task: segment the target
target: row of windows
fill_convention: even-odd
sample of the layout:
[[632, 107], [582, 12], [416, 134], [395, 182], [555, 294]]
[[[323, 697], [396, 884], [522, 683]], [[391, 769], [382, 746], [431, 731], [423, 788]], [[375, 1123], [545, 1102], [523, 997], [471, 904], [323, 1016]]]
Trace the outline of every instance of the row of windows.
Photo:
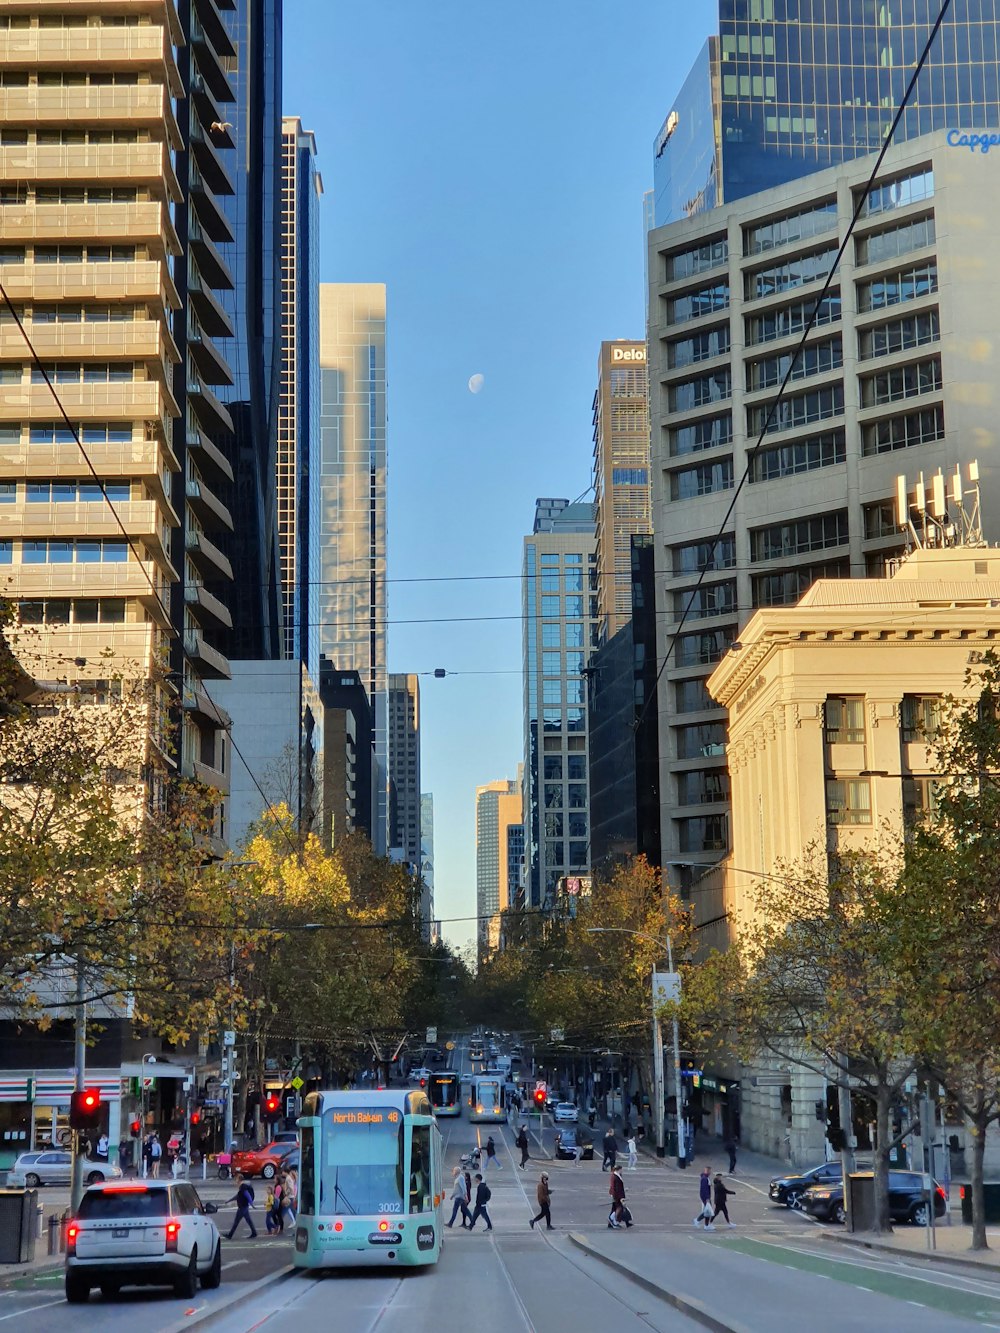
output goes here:
[[752, 606], [760, 607], [795, 604], [818, 578], [844, 578], [850, 576], [850, 563], [845, 560], [830, 562], [756, 576], [751, 581]]
[[582, 553], [565, 553], [561, 556], [557, 553], [542, 553], [540, 557], [540, 564], [544, 567], [557, 567], [560, 563], [560, 559], [566, 566], [582, 565], [583, 561]]
[[723, 367], [712, 373], [695, 379], [671, 386], [668, 393], [669, 411], [674, 412], [688, 411], [713, 402], [724, 401], [731, 396], [732, 387], [731, 372], [728, 367]]
[[[146, 308], [127, 305], [89, 305], [85, 306], [59, 303], [54, 305], [38, 304], [16, 308], [17, 317], [22, 321], [29, 320], [35, 323], [90, 323], [129, 322], [150, 318]], [[0, 311], [0, 323], [13, 322], [13, 315], [5, 305]]]
[[736, 584], [734, 579], [712, 584], [706, 584], [693, 590], [687, 590], [674, 594], [674, 609], [676, 617], [702, 618], [733, 615], [737, 610], [737, 597]]
[[583, 577], [582, 568], [568, 569], [561, 575], [557, 570], [543, 569], [541, 575], [541, 589], [543, 593], [560, 592], [560, 581], [564, 592], [581, 592], [583, 588]]
[[[86, 563], [122, 563], [128, 561], [128, 544], [123, 541], [107, 540], [103, 541], [21, 540], [20, 545], [21, 564]], [[14, 543], [3, 540], [0, 544], [0, 563], [12, 564]]]
[[932, 169], [927, 168], [874, 185], [867, 196], [861, 211], [861, 217], [873, 216], [931, 198], [934, 194], [934, 177]]
[[686, 853], [725, 851], [728, 845], [727, 836], [727, 818], [723, 813], [695, 818], [677, 820], [678, 832], [679, 850]]
[[612, 485], [617, 486], [647, 486], [649, 482], [649, 473], [647, 468], [632, 468], [618, 467], [612, 469]]
[[769, 268], [747, 274], [745, 280], [745, 295], [748, 300], [761, 299], [827, 277], [831, 271], [837, 253], [836, 248], [828, 248], [823, 250], [789, 259]]
[[673, 547], [673, 572], [675, 576], [690, 573], [698, 573], [704, 570], [724, 569], [734, 567], [736, 563], [735, 534], [729, 533], [721, 536], [712, 541], [704, 541]]
[[727, 263], [729, 254], [727, 238], [722, 238], [712, 241], [708, 241], [691, 249], [673, 254], [667, 257], [665, 267], [665, 281], [677, 281], [719, 267]]
[[675, 733], [677, 748], [678, 759], [722, 757], [726, 750], [726, 724], [722, 722], [709, 722], [676, 728]]
[[945, 434], [944, 411], [943, 405], [938, 404], [929, 408], [886, 419], [866, 425], [863, 429], [862, 443], [864, 455], [873, 455], [910, 447], [943, 439]]
[[848, 511], [844, 510], [812, 516], [750, 531], [750, 557], [753, 562], [782, 558], [805, 552], [846, 544], [849, 539]]
[[[110, 501], [128, 501], [131, 497], [131, 487], [129, 482], [104, 482], [104, 493], [96, 482], [88, 481], [59, 480], [23, 483], [23, 496], [28, 503], [51, 503], [102, 502], [106, 496]], [[0, 482], [0, 503], [14, 503], [17, 495], [17, 482]]]
[[677, 775], [677, 794], [678, 804], [685, 805], [706, 804], [729, 800], [730, 786], [729, 774], [723, 769], [686, 771]]
[[[568, 619], [582, 618], [584, 614], [584, 598], [579, 596], [566, 596], [563, 600], [559, 596], [543, 595], [541, 599], [541, 614], [545, 617], [558, 617], [563, 613]], [[559, 605], [562, 600], [562, 610]]]
[[583, 732], [586, 728], [586, 711], [582, 708], [568, 708], [564, 710], [553, 708], [543, 709], [542, 719], [544, 732], [559, 732], [563, 730], [570, 732]]
[[584, 648], [584, 627], [582, 623], [573, 622], [557, 623], [547, 622], [542, 624], [542, 648], [560, 648], [561, 644], [561, 630], [564, 631], [564, 642], [567, 649]]
[[702, 451], [731, 443], [733, 438], [732, 415], [728, 412], [720, 416], [706, 417], [694, 423], [669, 430], [669, 448], [671, 456], [679, 456]]
[[[131, 262], [136, 259], [136, 247], [132, 245], [107, 245], [95, 244], [86, 246], [76, 245], [34, 245], [32, 257], [35, 263], [80, 263]], [[19, 265], [26, 262], [26, 246], [5, 245], [0, 247], [0, 264]]]
[[[133, 363], [123, 362], [104, 363], [96, 362], [75, 363], [69, 362], [60, 362], [55, 364], [41, 365], [32, 364], [30, 368], [30, 382], [34, 384], [44, 384], [47, 378], [49, 382], [57, 384], [127, 382], [136, 379], [136, 367]], [[10, 363], [0, 366], [0, 384], [20, 384], [25, 367]]]
[[844, 387], [842, 382], [813, 389], [805, 393], [788, 396], [775, 403], [758, 405], [747, 409], [747, 430], [750, 435], [800, 428], [814, 422], [842, 415], [844, 410]]
[[150, 15], [130, 15], [84, 14], [67, 12], [63, 13], [28, 15], [14, 15], [0, 19], [0, 30], [26, 30], [32, 27], [61, 29], [86, 27], [93, 28], [107, 27], [111, 28], [149, 26], [152, 20]]
[[816, 312], [812, 327], [818, 327], [839, 321], [842, 313], [840, 291], [835, 289], [829, 292], [817, 303], [814, 299], [803, 301], [748, 318], [745, 323], [747, 344], [752, 345], [773, 341], [802, 332], [809, 322], [814, 310]]
[[938, 278], [936, 261], [931, 260], [858, 285], [858, 308], [860, 312], [882, 309], [930, 295], [938, 290]]
[[0, 186], [0, 205], [25, 205], [31, 202], [37, 205], [52, 205], [122, 203], [135, 202], [138, 198], [138, 187], [119, 186], [115, 187], [97, 186], [65, 187], [36, 185], [30, 193], [25, 185], [19, 184]]
[[[134, 439], [131, 424], [107, 423], [81, 423], [74, 428], [80, 440], [85, 444], [130, 443]], [[62, 423], [32, 423], [28, 429], [28, 443], [42, 445], [75, 444], [74, 430]], [[22, 427], [18, 424], [6, 423], [0, 426], [0, 445], [16, 446], [22, 442]]]
[[715, 708], [719, 706], [708, 692], [702, 678], [678, 682], [675, 686], [675, 704], [676, 712], [681, 713]]
[[758, 448], [752, 456], [749, 479], [751, 483], [775, 480], [787, 476], [844, 462], [846, 455], [846, 437], [843, 429], [838, 429], [784, 445]]
[[149, 132], [135, 129], [95, 129], [83, 130], [62, 128], [58, 129], [30, 131], [25, 128], [8, 128], [0, 132], [0, 146], [28, 146], [30, 142], [42, 146], [75, 146], [119, 144], [133, 144], [150, 141]]
[[51, 599], [24, 601], [18, 602], [18, 613], [21, 624], [63, 624], [124, 623], [126, 619], [126, 603], [124, 599]]
[[903, 366], [894, 367], [862, 380], [861, 391], [862, 407], [876, 406], [939, 390], [942, 386], [941, 358], [933, 357], [926, 360]]
[[588, 833], [586, 813], [572, 813], [565, 816], [561, 813], [550, 813], [547, 808], [544, 820], [546, 837], [561, 838], [567, 835], [574, 838], [586, 838]]
[[729, 489], [733, 487], [733, 459], [729, 457], [716, 462], [704, 464], [670, 473], [671, 500], [684, 500]]
[[781, 383], [787, 373], [792, 381], [828, 372], [843, 366], [842, 338], [838, 335], [826, 341], [808, 345], [798, 354], [792, 351], [750, 362], [746, 369], [747, 390], [752, 392], [772, 387]]
[[543, 679], [543, 705], [559, 705], [564, 702], [570, 705], [578, 705], [586, 703], [585, 685], [582, 677], [563, 679]]
[[[137, 86], [141, 83], [148, 85], [151, 81], [149, 75], [125, 71], [95, 71], [89, 72], [68, 71], [37, 71], [32, 80], [40, 87], [52, 86], [65, 87]], [[28, 71], [7, 70], [0, 72], [0, 87], [28, 87], [31, 80]]]
[[[546, 841], [546, 865], [551, 866], [555, 865], [569, 868], [578, 869], [584, 868], [588, 863], [589, 844], [585, 841], [571, 841], [567, 843]], [[563, 850], [564, 846], [568, 849], [564, 854]]]
[[735, 640], [736, 632], [734, 628], [727, 627], [718, 629], [682, 635], [676, 640], [675, 655], [677, 665], [682, 666], [709, 665], [719, 661], [731, 643]]
[[668, 302], [668, 322], [672, 324], [686, 322], [716, 311], [727, 309], [730, 303], [729, 283], [723, 282], [687, 293]]
[[936, 307], [926, 311], [892, 320], [862, 330], [859, 334], [859, 357], [863, 360], [889, 355], [938, 341], [940, 337], [939, 315]]
[[564, 776], [571, 780], [587, 780], [587, 759], [585, 755], [570, 755], [544, 755], [543, 760], [543, 776], [546, 781], [560, 781]]
[[[824, 738], [827, 744], [861, 744], [866, 740], [864, 701], [863, 696], [828, 696], [824, 705]], [[900, 703], [899, 716], [901, 739], [905, 744], [933, 739], [940, 727], [941, 715], [941, 699], [933, 695], [904, 695]]]
[[728, 353], [731, 345], [730, 325], [726, 324], [719, 328], [706, 330], [689, 338], [668, 343], [667, 348], [667, 359], [669, 368], [680, 368]]
[[862, 265], [882, 262], [934, 243], [935, 239], [935, 226], [933, 217], [924, 217], [907, 222], [881, 232], [859, 238], [856, 242], [856, 264]]
[[765, 252], [780, 245], [803, 240], [830, 230], [837, 225], [837, 208], [835, 200], [829, 200], [820, 204], [744, 230], [744, 254], [748, 256]]

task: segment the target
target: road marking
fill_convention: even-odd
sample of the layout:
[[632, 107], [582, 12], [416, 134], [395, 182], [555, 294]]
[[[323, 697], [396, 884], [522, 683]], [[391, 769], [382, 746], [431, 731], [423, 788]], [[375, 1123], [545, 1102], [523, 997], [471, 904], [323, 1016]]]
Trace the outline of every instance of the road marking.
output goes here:
[[33, 1306], [27, 1311], [23, 1310], [0, 1316], [0, 1322], [15, 1318], [21, 1318], [28, 1314], [33, 1314], [38, 1310], [46, 1308], [52, 1308], [56, 1306], [65, 1304], [64, 1300], [46, 1302], [46, 1304]]
[[222, 1265], [222, 1271], [226, 1271], [237, 1266], [249, 1264], [249, 1259], [235, 1259], [223, 1264]]

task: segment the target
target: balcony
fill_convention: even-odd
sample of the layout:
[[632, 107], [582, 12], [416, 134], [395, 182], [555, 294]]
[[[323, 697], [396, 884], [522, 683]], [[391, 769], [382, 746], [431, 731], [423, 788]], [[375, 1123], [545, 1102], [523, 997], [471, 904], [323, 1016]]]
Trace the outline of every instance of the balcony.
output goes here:
[[208, 437], [199, 432], [191, 431], [187, 436], [186, 443], [188, 449], [198, 451], [198, 464], [200, 471], [210, 470], [220, 475], [231, 483], [235, 480], [233, 470], [228, 460], [222, 452]]
[[188, 347], [196, 363], [201, 377], [206, 384], [231, 386], [234, 382], [230, 368], [227, 361], [213, 340], [199, 329], [189, 332]]
[[111, 564], [86, 563], [82, 564], [51, 564], [7, 566], [7, 582], [4, 591], [12, 598], [34, 599], [43, 597], [60, 598], [101, 598], [122, 597], [140, 601], [160, 625], [166, 627], [169, 623], [161, 605], [168, 605], [171, 584], [176, 581], [176, 572], [168, 565], [165, 569], [155, 562], [130, 559], [127, 563]]
[[199, 568], [211, 574], [222, 573], [227, 579], [232, 580], [234, 576], [230, 561], [225, 555], [205, 534], [195, 530], [188, 530], [185, 537], [185, 546], [189, 556]]
[[161, 84], [132, 86], [68, 87], [20, 87], [0, 88], [0, 122], [54, 126], [68, 123], [77, 126], [106, 126], [146, 129], [156, 138], [165, 132], [170, 147], [178, 151], [183, 147], [183, 141], [168, 94]]
[[223, 527], [229, 531], [234, 531], [234, 525], [230, 510], [212, 492], [202, 481], [190, 478], [186, 482], [185, 493], [192, 509], [198, 517], [210, 530]]
[[[216, 144], [210, 136], [212, 132], [195, 120], [191, 128], [191, 138], [193, 151], [201, 174], [210, 189], [217, 195], [231, 195], [235, 193], [235, 188], [232, 180], [218, 153]], [[221, 148], [226, 146], [221, 140], [217, 146]]]
[[191, 159], [189, 172], [190, 196], [194, 206], [194, 210], [205, 232], [217, 243], [233, 244], [235, 239], [230, 223], [215, 196], [202, 177], [195, 159]]
[[167, 560], [168, 528], [180, 526], [172, 510], [152, 500], [115, 501], [112, 508], [104, 499], [72, 503], [32, 503], [16, 509], [9, 516], [9, 520], [25, 539], [55, 539], [64, 540], [121, 539], [123, 527], [130, 540], [143, 545], [159, 560]]
[[[60, 401], [71, 421], [135, 420], [179, 415], [179, 409], [162, 384], [153, 379], [120, 383], [93, 384], [75, 383], [61, 383], [56, 386]], [[26, 386], [0, 389], [0, 421], [48, 420], [57, 414], [51, 390], [44, 384], [32, 384]]]
[[172, 97], [183, 97], [184, 88], [174, 56], [170, 34], [161, 25], [132, 27], [98, 27], [34, 28], [0, 31], [0, 66], [8, 71], [25, 70], [31, 72], [47, 68], [89, 71], [95, 68], [147, 71], [155, 81], [168, 85]]
[[[207, 643], [199, 630], [185, 629], [183, 639], [185, 655], [193, 662], [203, 676], [218, 679], [229, 679], [231, 675], [230, 665], [225, 655]], [[213, 786], [218, 786], [217, 780], [202, 777], [198, 780], [204, 781]], [[196, 764], [196, 768], [205, 767]]]
[[210, 435], [222, 430], [231, 434], [234, 428], [231, 416], [227, 408], [205, 383], [191, 381], [188, 386], [189, 399], [202, 424], [208, 431]]
[[150, 247], [156, 258], [180, 255], [181, 247], [165, 205], [156, 202], [131, 203], [7, 205], [3, 213], [3, 236], [5, 244], [68, 241], [83, 243], [98, 240], [102, 243], [131, 243]]
[[231, 272], [225, 260], [208, 234], [201, 226], [195, 213], [191, 214], [189, 234], [191, 242], [196, 254], [199, 271], [213, 289], [233, 289], [234, 284]]
[[[159, 377], [167, 373], [165, 368], [180, 357], [171, 334], [164, 323], [154, 320], [136, 320], [101, 323], [75, 322], [60, 323], [38, 322], [25, 318], [25, 329], [41, 359], [46, 362], [57, 358], [113, 360], [119, 359], [142, 360], [153, 363]], [[24, 361], [24, 337], [14, 324], [4, 321], [0, 326], [0, 360]]]
[[[99, 476], [110, 481], [121, 479], [141, 480], [169, 506], [168, 492], [170, 474], [179, 471], [177, 460], [161, 440], [135, 440], [129, 443], [115, 444], [87, 444], [87, 454]], [[82, 465], [80, 450], [76, 444], [36, 444], [0, 445], [0, 474], [9, 479], [33, 480], [67, 478], [79, 478], [85, 469]]]
[[192, 613], [202, 625], [214, 622], [231, 630], [233, 624], [232, 616], [226, 605], [217, 597], [211, 593], [200, 583], [189, 583], [184, 590], [185, 601]]
[[179, 203], [182, 197], [168, 147], [160, 142], [132, 144], [48, 145], [12, 145], [0, 149], [0, 182], [17, 186], [27, 181], [46, 184], [69, 185], [77, 184], [132, 185], [151, 190], [157, 196], [165, 186], [170, 202]]
[[166, 264], [159, 260], [131, 262], [4, 265], [1, 271], [5, 289], [12, 301], [93, 301], [115, 304], [122, 302], [142, 302], [157, 304], [164, 311], [179, 308], [180, 299]]
[[189, 294], [196, 311], [198, 320], [205, 332], [214, 337], [234, 337], [234, 330], [228, 314], [208, 286], [195, 276], [189, 284]]
[[210, 36], [194, 14], [191, 26], [191, 41], [197, 63], [197, 69], [213, 97], [220, 102], [229, 103], [235, 100], [229, 77], [222, 64], [220, 57], [223, 53], [217, 50]]
[[195, 6], [200, 22], [211, 39], [217, 51], [222, 55], [234, 57], [238, 54], [233, 46], [227, 30], [219, 14], [219, 10], [213, 0], [195, 0]]

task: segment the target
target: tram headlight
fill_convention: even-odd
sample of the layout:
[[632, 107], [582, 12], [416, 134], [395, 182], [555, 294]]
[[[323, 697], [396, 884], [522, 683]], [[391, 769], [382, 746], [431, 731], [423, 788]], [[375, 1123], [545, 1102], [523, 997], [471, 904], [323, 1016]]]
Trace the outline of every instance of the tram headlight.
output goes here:
[[388, 1230], [388, 1222], [384, 1219], [378, 1222], [378, 1229], [380, 1232], [384, 1232]]

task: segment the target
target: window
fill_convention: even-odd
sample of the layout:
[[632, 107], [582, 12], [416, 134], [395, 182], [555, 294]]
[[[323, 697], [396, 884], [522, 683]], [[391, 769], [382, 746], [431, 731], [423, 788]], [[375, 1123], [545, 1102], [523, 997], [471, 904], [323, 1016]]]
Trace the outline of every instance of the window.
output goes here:
[[581, 704], [586, 703], [584, 681], [582, 676], [566, 680], [565, 689], [565, 696], [567, 704]]
[[733, 488], [733, 462], [732, 457], [671, 473], [671, 499], [675, 501], [688, 499]]
[[559, 555], [554, 553], [542, 553], [540, 557], [540, 562], [543, 567], [558, 567], [559, 563]]
[[692, 805], [719, 802], [729, 800], [729, 776], [724, 768], [684, 772], [678, 775], [678, 803], [682, 805]]
[[726, 742], [726, 724], [722, 722], [713, 722], [675, 728], [677, 740], [677, 755], [679, 759], [710, 757], [718, 757], [725, 754]]
[[826, 781], [826, 800], [827, 822], [833, 825], [858, 824], [871, 824], [871, 796], [869, 779], [841, 779], [831, 779]]
[[563, 575], [564, 583], [564, 591], [568, 593], [582, 592], [583, 588], [583, 578], [582, 569], [567, 569]]
[[542, 596], [541, 600], [542, 616], [558, 617], [560, 614], [560, 600], [558, 596]]
[[871, 263], [877, 263], [896, 258], [913, 250], [933, 244], [935, 240], [935, 226], [933, 217], [923, 217], [886, 230], [859, 238], [856, 242], [856, 262], [858, 266]]
[[902, 698], [900, 706], [900, 720], [901, 740], [906, 743], [925, 741], [936, 736], [940, 726], [940, 698], [936, 696], [907, 695]]
[[732, 580], [713, 584], [704, 584], [697, 589], [674, 593], [674, 612], [678, 618], [686, 613], [688, 618], [710, 617], [734, 614], [737, 610], [736, 583]]
[[582, 623], [572, 622], [568, 622], [565, 626], [565, 643], [567, 648], [584, 648], [584, 632]]
[[824, 738], [827, 743], [850, 744], [863, 743], [865, 739], [864, 700], [862, 696], [828, 696], [824, 706]]
[[15, 482], [0, 482], [0, 503], [5, 504], [15, 503], [17, 495], [17, 487]]
[[670, 387], [668, 395], [669, 408], [671, 412], [687, 411], [714, 402], [723, 401], [731, 397], [731, 373], [728, 367], [705, 376]]
[[753, 607], [761, 607], [794, 604], [818, 578], [848, 578], [850, 571], [849, 561], [845, 559], [754, 576], [751, 581], [752, 603]]
[[754, 435], [799, 428], [812, 422], [844, 414], [844, 390], [843, 383], [838, 382], [800, 394], [788, 396], [773, 405], [762, 404], [747, 409], [748, 433]]
[[[587, 865], [588, 851], [588, 845], [586, 841], [572, 841], [568, 844], [569, 852], [567, 865], [573, 868], [582, 868]], [[586, 816], [581, 817], [585, 820]]]
[[750, 557], [753, 562], [787, 557], [796, 554], [846, 544], [848, 540], [848, 514], [847, 509], [750, 531]]
[[789, 382], [828, 372], [843, 366], [842, 339], [838, 336], [828, 341], [807, 345], [798, 356], [794, 351], [748, 363], [747, 372], [747, 389], [752, 392], [776, 386], [784, 380], [785, 375], [789, 374]]
[[582, 674], [584, 666], [584, 655], [582, 652], [572, 651], [565, 654], [565, 668], [567, 675], [572, 676]]
[[862, 330], [859, 334], [859, 357], [863, 360], [887, 355], [938, 341], [940, 336], [938, 309], [932, 309], [924, 312], [890, 321]]
[[816, 206], [744, 229], [744, 254], [748, 256], [765, 252], [783, 244], [804, 240], [837, 227], [837, 202], [832, 199]]
[[703, 680], [697, 679], [678, 682], [675, 687], [675, 703], [677, 712], [681, 713], [714, 708], [718, 706], [706, 690]]
[[695, 423], [676, 429], [670, 430], [668, 437], [671, 456], [676, 456], [702, 451], [731, 443], [733, 438], [731, 413], [727, 413], [720, 416], [706, 417]]
[[568, 836], [571, 838], [586, 838], [588, 833], [587, 824], [587, 815], [584, 813], [570, 813], [568, 820]]
[[[544, 778], [548, 781], [557, 781], [562, 779], [563, 775], [563, 763], [562, 756], [558, 755], [546, 755], [543, 762], [544, 766]], [[547, 799], [546, 804], [550, 804]]]
[[678, 666], [709, 665], [720, 660], [735, 636], [735, 631], [729, 628], [683, 635], [677, 640], [675, 653]]
[[544, 785], [544, 804], [546, 809], [558, 809], [562, 807], [564, 803], [563, 794], [563, 789], [560, 783], [548, 783]]
[[568, 617], [578, 617], [582, 618], [584, 614], [583, 598], [578, 596], [566, 596], [565, 601], [565, 615]]
[[932, 777], [912, 777], [902, 779], [902, 797], [904, 825], [911, 826], [938, 810], [938, 799], [939, 781]]
[[840, 429], [785, 445], [762, 447], [755, 452], [751, 460], [750, 483], [773, 480], [803, 472], [844, 462], [846, 455], [845, 431]]
[[835, 289], [821, 297], [818, 303], [814, 300], [803, 301], [751, 317], [745, 320], [747, 345], [764, 343], [801, 333], [809, 323], [815, 309], [816, 314], [811, 326], [815, 328], [839, 321], [841, 317], [841, 299], [839, 290]]
[[892, 536], [898, 536], [900, 530], [894, 501], [884, 501], [863, 506], [865, 539], [872, 540]]
[[0, 564], [8, 564], [12, 563], [12, 542], [8, 540], [0, 540]]
[[559, 623], [545, 622], [542, 626], [542, 644], [543, 648], [553, 647], [557, 649], [560, 645], [560, 627]]
[[724, 851], [727, 849], [726, 816], [722, 814], [677, 820], [680, 852]]
[[719, 310], [728, 309], [730, 299], [728, 283], [720, 283], [716, 285], [698, 289], [668, 301], [668, 322], [673, 324], [685, 322]]
[[586, 720], [584, 708], [567, 707], [566, 712], [566, 729], [570, 732], [582, 732], [585, 728]]
[[543, 674], [557, 676], [561, 675], [562, 669], [562, 657], [560, 653], [556, 652], [543, 652]]
[[587, 802], [587, 792], [585, 783], [570, 783], [567, 789], [568, 795], [568, 804], [571, 809], [581, 809], [586, 808]]
[[667, 343], [667, 359], [669, 368], [680, 368], [729, 353], [731, 344], [730, 327], [727, 323], [718, 328], [704, 331], [686, 339]]
[[617, 486], [629, 486], [646, 487], [649, 482], [649, 474], [647, 468], [629, 468], [619, 467], [612, 469], [612, 485]]
[[863, 453], [868, 456], [926, 443], [944, 438], [945, 430], [943, 405], [938, 405], [898, 417], [889, 418], [863, 426]]
[[912, 300], [934, 293], [939, 287], [936, 261], [929, 261], [858, 285], [858, 312], [881, 309]]
[[676, 281], [725, 265], [728, 260], [728, 240], [724, 237], [703, 244], [692, 249], [666, 256], [665, 269], [666, 281]]
[[896, 178], [892, 180], [874, 185], [868, 195], [861, 211], [861, 217], [873, 216], [931, 198], [934, 194], [934, 178], [932, 169], [928, 168], [921, 171]]
[[571, 754], [567, 756], [568, 776], [570, 780], [585, 780], [587, 777], [587, 761], [585, 755], [575, 754]]
[[673, 574], [678, 575], [700, 572], [704, 569], [722, 569], [734, 567], [736, 563], [735, 542], [735, 534], [725, 534], [716, 540], [694, 543], [673, 548]]
[[814, 253], [787, 260], [771, 267], [748, 274], [745, 280], [745, 294], [747, 300], [761, 299], [827, 277], [831, 271], [837, 252], [835, 246]]
[[543, 592], [559, 592], [559, 574], [557, 570], [553, 571], [543, 571], [541, 575], [541, 588]]
[[562, 838], [564, 835], [564, 816], [560, 813], [546, 813], [544, 821], [545, 823], [545, 836], [552, 838]]
[[863, 379], [861, 385], [862, 407], [872, 407], [940, 390], [942, 386], [941, 362], [939, 357], [933, 357], [909, 365], [894, 367]]

